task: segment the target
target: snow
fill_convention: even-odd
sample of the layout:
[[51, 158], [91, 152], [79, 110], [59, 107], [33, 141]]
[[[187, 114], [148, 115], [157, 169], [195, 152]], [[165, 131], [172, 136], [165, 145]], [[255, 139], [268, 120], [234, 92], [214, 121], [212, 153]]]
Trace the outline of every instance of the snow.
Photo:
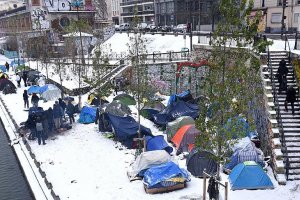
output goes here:
[[[96, 199], [117, 200], [133, 200], [137, 199], [154, 200], [193, 199], [202, 197], [203, 179], [192, 177], [186, 188], [168, 193], [152, 195], [146, 194], [144, 190], [142, 181], [129, 182], [126, 173], [134, 159], [134, 150], [128, 150], [118, 143], [106, 138], [103, 134], [99, 133], [95, 124], [83, 124], [75, 123], [71, 130], [58, 134], [53, 135], [46, 141], [47, 145], [38, 145], [37, 141], [28, 141], [42, 168], [46, 173], [47, 179], [52, 183], [54, 192], [63, 200], [68, 199], [76, 200], [87, 199], [92, 200]], [[300, 181], [287, 182], [285, 186], [278, 185], [269, 167], [268, 173], [275, 187], [273, 190], [243, 190], [233, 191], [229, 190], [229, 200], [262, 200], [266, 199], [279, 200], [285, 199], [294, 200], [299, 199], [300, 191], [299, 185]], [[25, 88], [22, 81], [22, 86], [18, 89], [16, 94], [0, 95], [6, 104], [9, 110], [18, 124], [26, 120], [28, 113], [23, 110], [23, 106], [22, 93]], [[151, 42], [148, 48], [153, 51], [158, 50], [163, 51], [172, 50], [177, 51], [181, 49], [183, 40], [175, 43], [174, 36], [167, 36], [151, 35]], [[116, 34], [110, 39], [112, 47], [118, 46], [117, 50], [121, 51], [125, 50], [125, 44], [128, 39], [127, 34]], [[163, 134], [151, 122], [141, 117], [141, 123], [152, 130], [154, 134]], [[44, 109], [48, 109], [55, 102], [51, 101], [49, 102], [38, 102]], [[186, 168], [185, 164], [185, 160], [181, 160], [180, 157], [174, 156], [181, 168]], [[222, 174], [222, 182], [228, 181], [228, 175]], [[0, 64], [5, 62], [6, 58], [0, 55]], [[14, 75], [10, 71], [10, 77], [14, 83]], [[136, 115], [136, 110], [135, 106], [130, 107]], [[110, 102], [113, 98], [113, 94], [107, 98]], [[221, 191], [222, 199], [224, 199], [223, 193], [225, 192]], [[81, 99], [86, 100], [86, 95]], [[162, 45], [162, 41], [167, 42]], [[184, 37], [179, 35], [177, 38]], [[77, 115], [74, 119], [78, 119]]]

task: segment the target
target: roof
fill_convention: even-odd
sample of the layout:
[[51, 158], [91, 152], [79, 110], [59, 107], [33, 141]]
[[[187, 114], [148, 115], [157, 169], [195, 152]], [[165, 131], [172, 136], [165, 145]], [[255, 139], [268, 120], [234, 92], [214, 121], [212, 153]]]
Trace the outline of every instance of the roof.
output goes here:
[[[80, 33], [78, 32], [74, 32], [72, 33], [71, 33], [63, 35], [63, 37], [80, 37]], [[81, 32], [81, 37], [93, 37], [93, 35], [88, 33]]]

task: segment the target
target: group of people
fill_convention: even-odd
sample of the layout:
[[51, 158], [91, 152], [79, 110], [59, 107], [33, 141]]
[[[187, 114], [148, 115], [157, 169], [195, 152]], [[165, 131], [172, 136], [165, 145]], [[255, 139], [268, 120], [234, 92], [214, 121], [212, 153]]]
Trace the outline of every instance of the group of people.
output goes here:
[[28, 76], [26, 71], [23, 71], [22, 75], [22, 77], [18, 71], [16, 74], [16, 78], [15, 79], [17, 83], [17, 86], [20, 87], [21, 87], [21, 80], [22, 78], [24, 82], [24, 86], [27, 87], [27, 84]]
[[282, 91], [286, 91], [286, 98], [284, 104], [286, 113], [287, 111], [288, 113], [288, 106], [287, 108], [288, 103], [291, 103], [292, 112], [293, 116], [295, 113], [294, 104], [296, 101], [296, 91], [292, 85], [288, 87], [287, 86], [287, 76], [289, 71], [286, 65], [286, 62], [283, 58], [279, 63], [279, 67], [277, 71], [276, 76], [278, 80], [279, 84], [279, 95]]
[[[34, 92], [31, 99], [32, 106], [29, 110], [29, 116], [26, 122], [26, 127], [30, 129], [30, 135], [28, 139], [33, 140], [37, 137], [39, 146], [41, 143], [46, 144], [45, 141], [48, 137], [49, 133], [53, 133], [53, 131], [59, 131], [59, 129], [63, 127], [63, 123], [65, 119], [65, 112], [69, 116], [70, 124], [75, 122], [74, 116], [75, 110], [75, 106], [68, 100], [67, 103], [60, 98], [58, 101], [55, 101], [55, 104], [47, 110], [42, 110], [44, 109], [38, 106], [39, 97]], [[24, 90], [23, 97], [24, 103], [24, 107], [28, 107], [29, 102], [28, 101], [28, 97], [27, 90]]]

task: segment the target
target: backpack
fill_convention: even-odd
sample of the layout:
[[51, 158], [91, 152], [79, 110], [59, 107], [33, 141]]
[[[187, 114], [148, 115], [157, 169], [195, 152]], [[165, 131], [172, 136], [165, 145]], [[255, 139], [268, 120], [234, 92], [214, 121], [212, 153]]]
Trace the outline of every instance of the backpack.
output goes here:
[[41, 122], [37, 122], [36, 125], [36, 130], [39, 131], [43, 131], [43, 124]]

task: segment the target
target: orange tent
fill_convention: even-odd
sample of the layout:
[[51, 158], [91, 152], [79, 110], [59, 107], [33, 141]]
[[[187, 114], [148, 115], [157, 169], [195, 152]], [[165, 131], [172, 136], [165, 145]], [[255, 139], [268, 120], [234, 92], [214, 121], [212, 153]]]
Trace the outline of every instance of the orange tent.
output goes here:
[[190, 124], [192, 125], [187, 125], [183, 126], [179, 129], [171, 140], [177, 150], [177, 155], [183, 152], [188, 152], [194, 145], [196, 136], [199, 135], [200, 135], [200, 131], [196, 128], [194, 124]]

